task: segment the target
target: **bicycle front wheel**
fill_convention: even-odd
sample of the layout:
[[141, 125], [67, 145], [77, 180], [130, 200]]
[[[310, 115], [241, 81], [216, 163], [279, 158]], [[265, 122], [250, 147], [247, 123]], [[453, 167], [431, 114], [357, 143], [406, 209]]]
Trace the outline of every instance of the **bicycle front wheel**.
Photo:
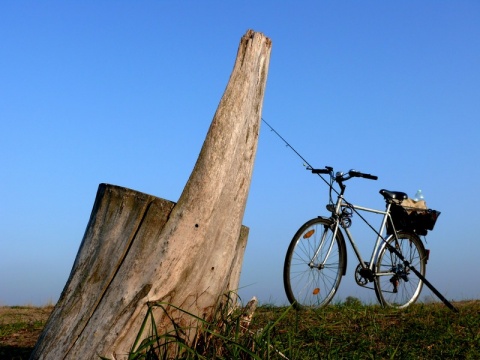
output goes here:
[[[394, 235], [390, 236], [380, 250], [376, 265], [375, 292], [378, 299], [382, 305], [387, 307], [404, 308], [414, 303], [419, 296], [424, 282], [411, 270], [413, 266], [424, 278], [426, 270], [426, 252], [422, 242], [416, 234], [405, 232], [397, 232], [398, 242]], [[403, 260], [394, 252], [389, 247], [387, 243], [397, 250], [403, 256]]]
[[345, 243], [342, 235], [338, 229], [335, 239], [333, 238], [332, 221], [324, 218], [317, 218], [309, 221], [300, 228], [294, 236], [287, 251], [284, 267], [284, 286], [288, 300], [297, 308], [306, 307], [313, 307], [317, 308], [327, 305], [332, 299], [340, 283], [342, 276], [345, 272], [346, 258]]

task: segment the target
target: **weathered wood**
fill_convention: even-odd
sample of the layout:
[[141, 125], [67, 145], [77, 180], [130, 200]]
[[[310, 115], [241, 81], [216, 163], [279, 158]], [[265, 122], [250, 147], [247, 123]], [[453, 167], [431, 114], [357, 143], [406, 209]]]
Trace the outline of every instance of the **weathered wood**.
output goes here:
[[244, 333], [248, 331], [255, 312], [258, 304], [258, 299], [254, 296], [247, 304], [244, 309], [240, 319], [240, 328], [241, 326], [240, 332]]
[[[158, 237], [175, 203], [117, 186], [102, 184], [99, 187], [88, 225], [69, 278], [60, 298], [55, 307], [38, 342], [32, 358], [63, 358], [70, 350], [84, 331], [129, 253], [131, 258], [131, 247], [135, 242], [135, 249], [143, 243], [148, 243]], [[149, 237], [138, 235], [141, 225], [147, 226], [151, 230], [159, 232]], [[120, 298], [124, 295], [119, 293]]]
[[248, 237], [249, 232], [249, 228], [245, 226], [242, 226], [240, 232], [239, 238], [237, 242], [237, 245], [234, 251], [234, 258], [233, 258], [230, 271], [227, 271], [227, 274], [230, 274], [230, 278], [227, 284], [226, 289], [235, 291], [238, 290], [244, 253], [246, 248]]
[[[146, 302], [161, 301], [169, 303], [202, 317], [210, 317], [223, 293], [237, 287], [248, 230], [241, 228], [257, 145], [271, 46], [271, 41], [262, 34], [249, 31], [241, 40], [234, 68], [207, 135], [197, 162], [177, 204], [127, 189], [108, 185], [100, 185], [90, 221], [66, 286], [30, 359], [92, 359], [100, 355], [118, 359], [125, 359], [134, 341], [147, 310]], [[156, 314], [158, 331], [167, 330], [172, 324], [161, 314]]]

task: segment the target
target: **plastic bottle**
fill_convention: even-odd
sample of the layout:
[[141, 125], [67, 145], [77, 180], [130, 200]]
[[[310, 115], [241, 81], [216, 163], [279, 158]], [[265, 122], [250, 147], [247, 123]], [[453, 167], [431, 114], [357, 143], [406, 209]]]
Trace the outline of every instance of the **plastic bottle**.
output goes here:
[[425, 200], [423, 195], [422, 190], [419, 189], [416, 193], [414, 199], [414, 201], [419, 202], [417, 201]]

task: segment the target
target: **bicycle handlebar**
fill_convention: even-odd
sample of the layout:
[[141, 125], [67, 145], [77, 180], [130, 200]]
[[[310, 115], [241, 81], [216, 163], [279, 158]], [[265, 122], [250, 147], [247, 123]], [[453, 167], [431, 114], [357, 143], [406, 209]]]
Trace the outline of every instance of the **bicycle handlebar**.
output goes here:
[[[373, 180], [377, 180], [378, 176], [360, 172], [355, 170], [351, 170], [346, 174], [340, 173], [339, 172], [335, 178], [335, 180], [340, 181], [344, 181], [349, 179], [353, 177], [361, 177], [367, 179]], [[328, 166], [324, 167], [326, 168], [321, 169], [307, 168], [307, 170], [312, 170], [310, 171], [314, 174], [331, 174], [332, 178], [333, 176], [333, 168]]]

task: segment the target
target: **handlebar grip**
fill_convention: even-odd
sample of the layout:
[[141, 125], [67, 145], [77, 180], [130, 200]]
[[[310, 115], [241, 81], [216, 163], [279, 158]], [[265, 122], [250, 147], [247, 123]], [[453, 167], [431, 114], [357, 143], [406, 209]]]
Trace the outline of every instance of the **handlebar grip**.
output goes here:
[[329, 174], [330, 172], [330, 170], [328, 169], [311, 169], [311, 172], [314, 174]]
[[373, 175], [359, 172], [357, 171], [351, 170], [350, 172], [349, 170], [349, 175], [353, 177], [360, 177], [373, 180], [377, 180], [378, 178], [378, 176]]

